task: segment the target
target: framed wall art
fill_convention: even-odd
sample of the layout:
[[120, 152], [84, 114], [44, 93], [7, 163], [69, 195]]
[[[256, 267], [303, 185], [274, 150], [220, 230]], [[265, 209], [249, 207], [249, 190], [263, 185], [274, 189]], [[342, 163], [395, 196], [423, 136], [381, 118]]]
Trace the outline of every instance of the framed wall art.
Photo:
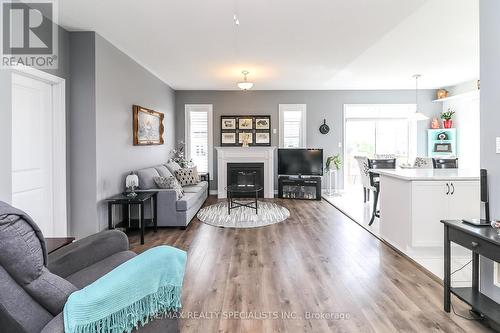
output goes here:
[[236, 133], [232, 132], [226, 133], [222, 132], [224, 133], [221, 133], [221, 144], [224, 145], [236, 145]]
[[244, 142], [251, 146], [271, 146], [271, 115], [237, 115], [233, 116], [229, 115], [225, 115], [221, 117], [221, 146], [242, 146]]
[[164, 127], [163, 122], [164, 118], [164, 114], [159, 112], [142, 107], [137, 105], [133, 105], [133, 145], [160, 145], [164, 144], [163, 134], [164, 136]]
[[238, 118], [238, 129], [243, 130], [252, 130], [253, 128], [253, 118], [251, 117], [242, 117]]

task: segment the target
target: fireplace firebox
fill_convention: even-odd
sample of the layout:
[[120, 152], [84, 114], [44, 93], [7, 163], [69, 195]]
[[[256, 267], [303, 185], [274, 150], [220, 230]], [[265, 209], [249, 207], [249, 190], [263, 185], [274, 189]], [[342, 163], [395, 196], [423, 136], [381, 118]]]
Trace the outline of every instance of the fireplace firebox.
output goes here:
[[[264, 186], [264, 163], [227, 163], [227, 185], [235, 185], [246, 186], [259, 185]], [[241, 197], [245, 197], [250, 194], [241, 193], [236, 196]], [[260, 198], [264, 196], [264, 191], [260, 191], [258, 194]]]

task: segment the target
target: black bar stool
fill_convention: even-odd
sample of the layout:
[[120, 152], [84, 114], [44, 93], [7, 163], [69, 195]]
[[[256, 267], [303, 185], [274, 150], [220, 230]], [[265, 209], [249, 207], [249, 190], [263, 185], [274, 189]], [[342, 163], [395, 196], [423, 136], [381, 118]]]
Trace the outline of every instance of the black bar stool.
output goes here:
[[[370, 171], [370, 183], [371, 187], [375, 188], [374, 193], [374, 201], [372, 215], [369, 225], [370, 226], [373, 224], [375, 217], [380, 218], [380, 213], [377, 209], [378, 202], [380, 189], [380, 184], [379, 179], [380, 177], [378, 173]], [[390, 159], [369, 159], [368, 162], [370, 170], [375, 169], [396, 169], [396, 158]]]
[[454, 169], [458, 168], [458, 158], [447, 158], [449, 159], [443, 158], [432, 158], [434, 170], [435, 169]]

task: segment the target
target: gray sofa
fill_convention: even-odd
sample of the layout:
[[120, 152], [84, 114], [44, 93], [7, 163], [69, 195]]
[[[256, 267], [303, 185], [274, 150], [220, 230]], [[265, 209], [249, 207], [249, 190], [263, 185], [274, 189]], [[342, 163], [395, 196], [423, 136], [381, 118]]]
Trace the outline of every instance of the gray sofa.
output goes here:
[[[163, 177], [171, 177], [175, 172], [175, 166], [168, 163], [166, 164], [142, 169], [134, 171], [138, 176], [139, 180], [139, 191], [158, 191], [157, 207], [158, 217], [158, 226], [175, 226], [185, 228], [190, 222], [202, 206], [208, 196], [209, 190], [208, 182], [202, 181], [195, 185], [183, 186], [184, 196], [178, 200], [175, 190], [169, 189], [158, 189], [154, 181], [154, 177], [162, 176]], [[145, 212], [147, 218], [148, 212]]]
[[[62, 310], [67, 299], [71, 293], [90, 284], [122, 263], [134, 257], [135, 253], [130, 251], [127, 236], [118, 230], [105, 231], [80, 240], [47, 255], [45, 240], [39, 228], [28, 215], [0, 201], [0, 332], [17, 333], [64, 333], [64, 326]], [[176, 319], [156, 319], [137, 330], [141, 333], [178, 332], [178, 323]]]

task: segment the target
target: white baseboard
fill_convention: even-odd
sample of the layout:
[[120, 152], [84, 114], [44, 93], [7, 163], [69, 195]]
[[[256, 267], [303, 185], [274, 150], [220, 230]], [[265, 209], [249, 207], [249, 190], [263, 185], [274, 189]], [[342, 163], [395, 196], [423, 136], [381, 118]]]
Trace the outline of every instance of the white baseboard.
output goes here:
[[210, 190], [209, 193], [209, 195], [218, 195], [218, 191], [216, 190]]

